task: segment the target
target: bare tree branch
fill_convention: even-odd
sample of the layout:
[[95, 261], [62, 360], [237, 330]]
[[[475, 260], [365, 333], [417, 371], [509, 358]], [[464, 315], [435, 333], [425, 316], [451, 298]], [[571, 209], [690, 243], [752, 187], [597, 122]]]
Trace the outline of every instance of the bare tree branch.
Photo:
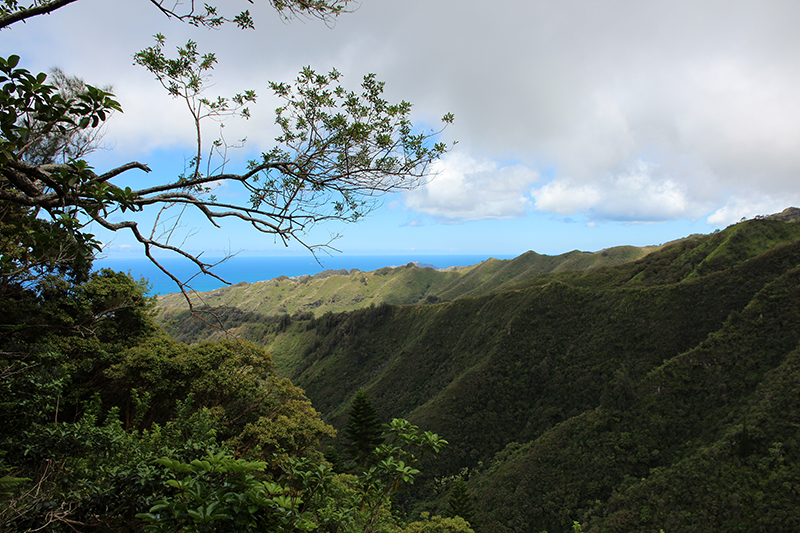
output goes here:
[[0, 17], [0, 29], [7, 27], [14, 23], [22, 21], [39, 15], [48, 14], [69, 4], [73, 3], [78, 0], [52, 0], [38, 5], [34, 4], [29, 7], [20, 9], [11, 12]]

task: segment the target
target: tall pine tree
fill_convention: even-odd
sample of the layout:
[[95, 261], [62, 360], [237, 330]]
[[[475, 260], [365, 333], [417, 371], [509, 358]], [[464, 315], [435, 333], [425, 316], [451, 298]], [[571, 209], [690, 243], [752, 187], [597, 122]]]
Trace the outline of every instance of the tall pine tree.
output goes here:
[[463, 479], [459, 479], [455, 484], [452, 489], [448, 499], [448, 503], [452, 517], [458, 516], [471, 523], [474, 513], [474, 508], [471, 497], [467, 491], [467, 484]]
[[381, 422], [364, 389], [360, 389], [356, 394], [350, 408], [348, 422], [344, 432], [344, 437], [349, 441], [345, 449], [345, 456], [357, 466], [367, 466], [374, 456], [373, 452], [384, 440]]

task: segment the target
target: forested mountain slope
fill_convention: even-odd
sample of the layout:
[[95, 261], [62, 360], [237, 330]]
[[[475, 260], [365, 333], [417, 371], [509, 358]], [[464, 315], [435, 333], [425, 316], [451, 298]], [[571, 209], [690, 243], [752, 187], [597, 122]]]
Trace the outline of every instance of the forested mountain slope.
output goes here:
[[800, 225], [771, 219], [742, 222], [716, 234], [686, 238], [633, 262], [611, 267], [559, 273], [551, 271], [519, 281], [515, 287], [433, 305], [395, 306], [385, 304], [351, 312], [265, 324], [230, 321], [236, 332], [268, 346], [280, 370], [302, 387], [326, 420], [341, 428], [351, 397], [364, 386], [382, 417], [405, 416], [447, 438], [451, 445], [425, 469], [431, 482], [418, 484], [406, 504], [435, 505], [446, 497], [448, 486], [431, 480], [455, 475], [466, 478], [477, 509], [474, 525], [483, 532], [570, 531], [574, 519], [593, 531], [797, 531], [798, 526], [800, 385], [796, 351], [800, 337]]

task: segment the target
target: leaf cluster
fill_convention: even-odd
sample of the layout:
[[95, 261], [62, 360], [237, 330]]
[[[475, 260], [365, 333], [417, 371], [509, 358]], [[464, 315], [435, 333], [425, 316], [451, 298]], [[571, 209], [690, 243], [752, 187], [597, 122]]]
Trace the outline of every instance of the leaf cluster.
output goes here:
[[[361, 476], [335, 474], [329, 466], [304, 459], [291, 459], [284, 463], [282, 475], [277, 479], [264, 475], [269, 463], [238, 460], [225, 453], [209, 454], [204, 458], [186, 463], [166, 458], [158, 459], [157, 463], [173, 471], [175, 476], [165, 482], [173, 490], [170, 495], [155, 502], [148, 512], [136, 516], [148, 524], [147, 531], [172, 531], [186, 529], [200, 531], [308, 531], [319, 528], [329, 531], [378, 531], [387, 521], [391, 522], [389, 495], [402, 483], [411, 483], [419, 471], [408, 466], [397, 457], [411, 453], [409, 448], [394, 447], [390, 455], [383, 449], [384, 459]], [[418, 435], [417, 428], [406, 421], [394, 420], [391, 431], [408, 445], [441, 448], [446, 442], [432, 434]]]

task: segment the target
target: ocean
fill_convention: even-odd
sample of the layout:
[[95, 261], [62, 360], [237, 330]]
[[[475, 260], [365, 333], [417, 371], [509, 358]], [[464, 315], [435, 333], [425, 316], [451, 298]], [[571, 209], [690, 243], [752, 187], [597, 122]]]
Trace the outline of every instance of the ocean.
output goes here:
[[[272, 279], [283, 275], [288, 276], [312, 275], [326, 270], [357, 269], [365, 272], [372, 271], [388, 266], [399, 266], [415, 261], [438, 268], [475, 265], [491, 257], [499, 259], [510, 259], [514, 256], [469, 255], [399, 255], [351, 256], [341, 255], [319, 257], [321, 265], [311, 255], [301, 256], [255, 257], [234, 257], [216, 267], [214, 271], [221, 277], [232, 284], [243, 282], [249, 283]], [[130, 273], [135, 279], [146, 278], [150, 284], [150, 295], [174, 293], [178, 291], [176, 284], [145, 257], [134, 258], [106, 258], [96, 260], [94, 264], [95, 269], [107, 268]], [[158, 259], [161, 264], [183, 282], [198, 271], [196, 267], [187, 261], [173, 258]], [[208, 291], [223, 287], [224, 283], [210, 276], [199, 275], [190, 283], [196, 291]], [[206, 261], [213, 262], [212, 258]]]

